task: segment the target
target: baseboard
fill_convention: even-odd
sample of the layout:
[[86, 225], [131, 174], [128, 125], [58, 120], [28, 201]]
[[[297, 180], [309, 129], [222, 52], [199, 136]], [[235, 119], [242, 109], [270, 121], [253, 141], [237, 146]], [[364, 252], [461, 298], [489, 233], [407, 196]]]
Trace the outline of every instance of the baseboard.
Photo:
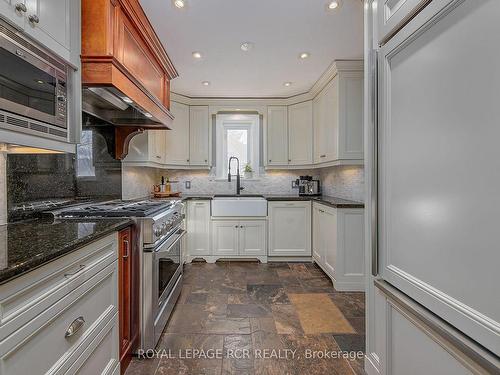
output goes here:
[[365, 286], [364, 282], [357, 282], [339, 281], [335, 279], [333, 277], [331, 278], [335, 289], [338, 291], [349, 292], [349, 291], [354, 292], [365, 292]]

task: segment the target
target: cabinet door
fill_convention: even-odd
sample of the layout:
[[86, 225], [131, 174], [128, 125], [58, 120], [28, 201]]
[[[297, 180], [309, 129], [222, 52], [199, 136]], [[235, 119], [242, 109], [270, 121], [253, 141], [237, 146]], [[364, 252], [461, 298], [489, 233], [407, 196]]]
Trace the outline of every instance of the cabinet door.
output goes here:
[[311, 204], [309, 201], [305, 202], [296, 201], [294, 202], [269, 202], [269, 256], [311, 256]]
[[[70, 25], [71, 7], [76, 5], [76, 1], [66, 0], [25, 0], [27, 8], [27, 17], [25, 31], [38, 41], [64, 58], [69, 60], [70, 42]], [[79, 27], [75, 27], [71, 31], [80, 33]]]
[[323, 253], [322, 246], [323, 246], [321, 238], [321, 214], [320, 210], [319, 205], [315, 203], [312, 210], [312, 230], [313, 234], [312, 243], [312, 256], [319, 264], [323, 264]]
[[265, 256], [267, 252], [266, 245], [267, 241], [266, 234], [266, 220], [250, 220], [248, 221], [240, 221], [239, 226], [239, 256], [252, 255]]
[[165, 162], [165, 137], [164, 130], [148, 130], [149, 153], [149, 157], [150, 161], [157, 163], [164, 164]]
[[299, 103], [288, 107], [289, 137], [289, 165], [307, 165], [312, 164], [312, 144], [313, 140], [312, 117], [312, 101], [306, 101], [308, 102]]
[[166, 148], [165, 152], [166, 156], [166, 164], [171, 165], [189, 165], [189, 107], [190, 106], [171, 101], [171, 111], [175, 118], [172, 125], [172, 129], [164, 132], [166, 140]]
[[210, 255], [210, 201], [188, 201], [187, 226], [187, 239], [188, 255], [193, 256], [197, 256]]
[[189, 138], [190, 148], [190, 165], [203, 166], [209, 166], [210, 140], [209, 113], [208, 106], [190, 106], [190, 134]]
[[324, 123], [325, 125], [324, 116], [324, 96], [322, 91], [313, 99], [313, 132], [314, 154], [314, 163], [320, 163], [323, 155], [325, 154], [325, 130]]
[[[338, 118], [339, 120], [338, 111], [339, 98], [338, 91], [338, 75], [323, 89], [323, 116], [322, 114], [323, 122], [323, 149], [320, 158], [320, 162], [328, 162], [338, 159], [338, 143], [339, 125]], [[362, 106], [358, 111], [362, 112]]]
[[221, 255], [234, 256], [238, 255], [239, 239], [238, 241], [239, 227], [239, 221], [212, 220], [212, 237], [213, 255]]
[[22, 5], [25, 5], [26, 0], [0, 0], [0, 13], [7, 21], [20, 28], [24, 28], [25, 22], [26, 13], [21, 10], [17, 11], [15, 6], [19, 4], [19, 9], [22, 9]]
[[267, 165], [288, 165], [288, 112], [286, 106], [268, 106], [267, 129]]
[[320, 215], [321, 227], [321, 238], [322, 248], [324, 252], [324, 258], [323, 262], [325, 269], [325, 271], [333, 277], [335, 277], [335, 273], [337, 257], [337, 210], [330, 207], [325, 207], [320, 209], [321, 217]]
[[131, 229], [127, 228], [119, 232], [119, 254], [118, 261], [119, 283], [119, 333], [119, 351], [121, 366], [126, 369], [131, 359], [132, 334], [131, 330], [132, 326], [131, 324], [132, 320], [131, 318], [132, 308], [131, 302], [132, 294], [132, 272], [131, 249]]

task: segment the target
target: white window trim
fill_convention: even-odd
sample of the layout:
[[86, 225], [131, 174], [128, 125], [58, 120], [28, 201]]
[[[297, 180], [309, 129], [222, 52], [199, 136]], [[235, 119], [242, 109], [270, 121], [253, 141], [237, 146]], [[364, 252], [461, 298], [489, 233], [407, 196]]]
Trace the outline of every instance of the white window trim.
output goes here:
[[[259, 116], [255, 115], [229, 114], [225, 114], [221, 115], [216, 115], [216, 139], [215, 143], [216, 149], [216, 179], [227, 179], [227, 167], [228, 161], [225, 155], [227, 155], [226, 133], [228, 129], [249, 129], [248, 142], [250, 161], [253, 171], [253, 178], [258, 177], [259, 171], [260, 144], [259, 140], [260, 135]], [[235, 173], [235, 164], [233, 164], [233, 173]], [[231, 123], [227, 125], [226, 123]]]

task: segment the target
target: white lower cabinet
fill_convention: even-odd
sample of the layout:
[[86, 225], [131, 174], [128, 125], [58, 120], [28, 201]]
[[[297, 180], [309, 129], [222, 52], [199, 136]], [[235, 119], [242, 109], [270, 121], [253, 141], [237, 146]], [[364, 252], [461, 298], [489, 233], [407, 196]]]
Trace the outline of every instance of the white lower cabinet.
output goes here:
[[212, 220], [212, 243], [213, 255], [217, 257], [226, 256], [236, 256], [242, 258], [256, 257], [262, 260], [266, 255], [266, 220]]
[[311, 201], [280, 201], [278, 202], [268, 202], [269, 229], [269, 256], [290, 257], [311, 257]]
[[335, 288], [340, 291], [363, 291], [365, 287], [364, 256], [364, 213], [362, 208], [336, 208], [313, 202], [313, 229], [312, 252], [314, 261], [329, 275]]
[[185, 258], [189, 261], [198, 256], [207, 256], [211, 255], [210, 224], [211, 213], [210, 212], [210, 200], [189, 200], [187, 206], [187, 242], [188, 256]]
[[118, 349], [118, 332], [117, 301], [118, 297], [117, 264], [117, 234], [109, 236], [1, 286], [0, 293], [1, 318], [0, 323], [0, 373], [12, 375], [37, 374], [113, 374], [119, 366]]

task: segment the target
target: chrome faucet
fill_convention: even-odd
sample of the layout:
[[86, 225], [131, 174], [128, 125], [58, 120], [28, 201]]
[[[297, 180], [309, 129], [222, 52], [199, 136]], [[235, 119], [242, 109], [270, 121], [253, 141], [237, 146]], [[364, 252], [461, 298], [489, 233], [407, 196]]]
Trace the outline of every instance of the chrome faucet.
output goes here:
[[231, 162], [234, 158], [237, 162], [237, 166], [236, 183], [236, 195], [240, 195], [241, 190], [245, 189], [242, 186], [241, 188], [240, 174], [240, 170], [239, 159], [236, 157], [233, 156], [229, 158], [228, 167], [228, 182], [231, 182]]

